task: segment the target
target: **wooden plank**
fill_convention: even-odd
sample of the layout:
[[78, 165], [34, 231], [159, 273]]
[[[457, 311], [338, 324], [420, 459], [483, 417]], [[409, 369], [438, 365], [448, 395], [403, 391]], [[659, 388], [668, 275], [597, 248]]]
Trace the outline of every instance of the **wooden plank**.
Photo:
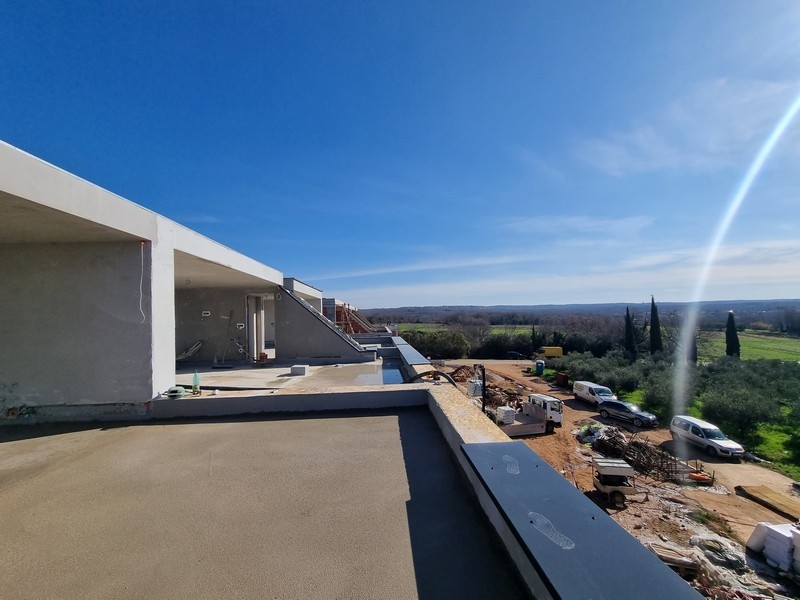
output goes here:
[[775, 512], [793, 521], [800, 521], [800, 502], [791, 499], [771, 489], [764, 486], [735, 486], [735, 491], [766, 507]]

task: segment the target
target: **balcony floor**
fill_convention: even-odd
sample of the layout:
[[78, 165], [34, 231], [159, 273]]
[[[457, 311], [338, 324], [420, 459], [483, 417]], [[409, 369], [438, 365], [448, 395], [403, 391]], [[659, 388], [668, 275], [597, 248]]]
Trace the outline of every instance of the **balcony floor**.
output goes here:
[[0, 589], [10, 598], [321, 598], [519, 598], [527, 595], [475, 500], [470, 496], [450, 452], [428, 410], [423, 408], [359, 414], [317, 414], [294, 417], [139, 423], [115, 426], [54, 426], [0, 428], [0, 562]]

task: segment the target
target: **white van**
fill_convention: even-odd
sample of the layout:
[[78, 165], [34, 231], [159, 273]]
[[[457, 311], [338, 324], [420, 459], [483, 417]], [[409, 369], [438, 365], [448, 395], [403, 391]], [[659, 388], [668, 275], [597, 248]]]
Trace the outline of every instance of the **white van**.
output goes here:
[[679, 415], [673, 418], [670, 424], [670, 431], [674, 442], [683, 439], [704, 449], [709, 455], [734, 458], [741, 458], [744, 453], [743, 447], [737, 443], [727, 438], [719, 428], [708, 422], [689, 416]]
[[617, 400], [617, 396], [608, 388], [588, 381], [575, 381], [573, 385], [573, 394], [575, 399], [585, 401], [597, 407], [601, 401], [611, 400]]
[[523, 404], [523, 408], [522, 412], [543, 419], [557, 427], [562, 427], [563, 411], [562, 401], [546, 394], [529, 394], [527, 404]]

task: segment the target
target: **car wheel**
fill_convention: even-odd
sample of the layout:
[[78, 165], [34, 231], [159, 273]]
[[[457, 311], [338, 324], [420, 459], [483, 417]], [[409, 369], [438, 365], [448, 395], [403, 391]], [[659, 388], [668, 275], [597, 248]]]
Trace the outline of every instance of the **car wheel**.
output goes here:
[[712, 457], [714, 457], [718, 456], [718, 454], [716, 450], [712, 446], [708, 446], [706, 449], [707, 454]]
[[613, 504], [618, 507], [621, 507], [625, 505], [625, 497], [623, 493], [619, 491], [615, 491], [610, 494], [610, 499]]
[[555, 429], [555, 425], [553, 421], [548, 421], [546, 424], [546, 432], [549, 433], [553, 433], [554, 429]]
[[672, 432], [671, 431], [671, 435], [673, 442], [677, 442], [679, 440], [679, 436], [676, 433]]
[[638, 428], [642, 427], [642, 423], [641, 419], [637, 418], [636, 417], [633, 421], [633, 425]]
[[600, 416], [605, 419], [606, 419], [609, 417], [609, 413], [605, 409], [600, 411]]

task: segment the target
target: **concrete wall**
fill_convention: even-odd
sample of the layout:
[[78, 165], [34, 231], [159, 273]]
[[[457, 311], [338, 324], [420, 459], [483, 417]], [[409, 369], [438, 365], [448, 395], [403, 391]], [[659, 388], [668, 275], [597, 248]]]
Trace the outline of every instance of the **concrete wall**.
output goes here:
[[187, 396], [179, 399], [156, 399], [152, 403], [150, 416], [157, 419], [211, 417], [251, 414], [345, 410], [375, 410], [385, 408], [416, 406], [424, 406], [428, 401], [428, 386], [420, 384], [387, 386], [378, 389], [368, 389], [361, 387], [332, 389], [321, 392], [284, 393], [272, 395], [235, 396], [217, 397], [210, 396], [196, 397]]
[[[201, 350], [190, 360], [209, 361], [234, 361], [247, 360], [246, 355], [239, 353], [236, 344], [230, 340], [236, 339], [247, 348], [247, 289], [214, 289], [204, 288], [196, 289], [178, 288], [175, 292], [176, 335], [175, 350], [177, 355], [198, 341], [202, 342]], [[237, 323], [245, 324], [245, 329], [237, 329]]]
[[318, 313], [313, 313], [288, 293], [283, 292], [275, 296], [276, 314], [276, 358], [280, 360], [334, 360], [340, 362], [365, 362], [375, 359], [375, 353], [361, 351], [347, 340]]
[[145, 402], [153, 397], [152, 361], [153, 357], [150, 243], [109, 243], [10, 244], [0, 246], [0, 339], [3, 360], [0, 364], [0, 412], [16, 407], [69, 403], [76, 404], [129, 402]]

